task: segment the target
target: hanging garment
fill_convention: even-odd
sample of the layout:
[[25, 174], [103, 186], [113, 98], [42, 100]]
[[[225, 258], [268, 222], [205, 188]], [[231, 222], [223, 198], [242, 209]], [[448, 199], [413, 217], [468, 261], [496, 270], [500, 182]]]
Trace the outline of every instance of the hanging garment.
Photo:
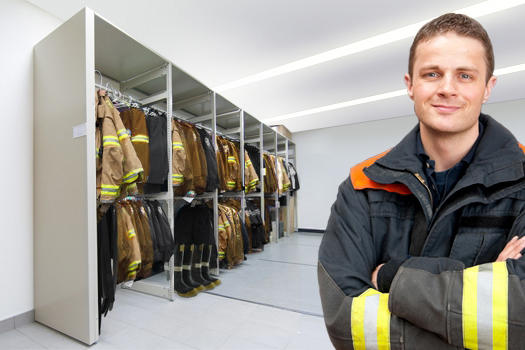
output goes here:
[[286, 171], [286, 169], [284, 165], [284, 160], [281, 156], [276, 158], [277, 162], [277, 165], [276, 172], [278, 180], [278, 187], [279, 195], [281, 195], [288, 191], [290, 187], [290, 181]]
[[184, 122], [176, 121], [179, 125], [179, 128], [184, 136], [182, 139], [186, 152], [186, 156], [189, 161], [192, 171], [192, 177], [191, 181], [185, 181], [185, 192], [194, 191], [199, 194], [203, 193], [206, 189], [207, 175], [207, 167], [206, 158], [199, 134], [196, 129], [192, 124]]
[[175, 196], [176, 195], [181, 196], [185, 194], [186, 183], [192, 182], [192, 178], [191, 165], [186, 153], [184, 135], [179, 123], [172, 119], [171, 124], [172, 122], [172, 183]]
[[257, 147], [250, 145], [245, 145], [245, 150], [247, 151], [253, 166], [256, 173], [259, 177], [261, 173], [260, 170], [261, 165], [260, 162], [260, 151]]
[[264, 154], [263, 157], [265, 165], [264, 186], [264, 193], [275, 193], [278, 189], [278, 185], [277, 178], [275, 170], [275, 157], [268, 154]]
[[169, 221], [161, 205], [158, 200], [148, 201], [152, 211], [152, 215], [154, 215], [157, 220], [159, 224], [159, 230], [157, 235], [159, 244], [158, 245], [160, 251], [161, 261], [164, 263], [168, 263], [174, 251], [175, 245], [172, 232], [170, 226]]
[[146, 122], [150, 137], [149, 142], [150, 168], [148, 179], [144, 187], [144, 193], [155, 193], [167, 191], [167, 185], [169, 170], [168, 156], [166, 144], [167, 142], [167, 122], [165, 114], [155, 114], [146, 116]]
[[96, 135], [97, 159], [97, 198], [100, 203], [110, 203], [115, 201], [124, 192], [135, 194], [136, 190], [135, 182], [141, 179], [143, 173], [143, 169], [124, 126], [120, 118], [119, 112], [114, 108], [110, 100], [107, 96], [102, 96], [97, 98], [98, 102], [97, 109]]
[[251, 249], [259, 249], [263, 248], [264, 244], [267, 243], [265, 239], [264, 223], [263, 223], [260, 210], [255, 204], [253, 200], [246, 200], [246, 206], [245, 213], [247, 218], [246, 220], [246, 224], [251, 243], [250, 246]]
[[[120, 111], [121, 118], [128, 134], [131, 138], [131, 141], [144, 170], [143, 182], [147, 182], [149, 175], [150, 158], [149, 143], [149, 134], [145, 115], [143, 111], [137, 108], [127, 108]], [[143, 186], [140, 184], [139, 188]]]
[[288, 168], [290, 176], [291, 186], [292, 191], [294, 192], [300, 189], [300, 183], [299, 185], [298, 175], [295, 167], [290, 161], [288, 164]]
[[128, 211], [118, 202], [116, 206], [118, 229], [118, 274], [117, 283], [136, 279], [137, 273], [141, 267], [141, 256], [140, 247], [132, 221]]
[[99, 323], [99, 334], [100, 332], [102, 316], [106, 316], [107, 312], [112, 309], [115, 298], [115, 294], [117, 279], [117, 267], [118, 247], [117, 242], [118, 238], [117, 225], [117, 217], [115, 208], [112, 204], [108, 209], [102, 219], [98, 222], [97, 229], [97, 253], [98, 281], [98, 301]]
[[259, 183], [259, 178], [256, 172], [250, 157], [247, 151], [245, 151], [244, 159], [245, 165], [245, 183], [245, 191], [246, 193], [255, 192], [256, 188]]
[[153, 249], [153, 257], [152, 274], [155, 274], [164, 270], [164, 264], [162, 260], [161, 246], [160, 237], [160, 225], [156, 217], [149, 201], [144, 201], [143, 206], [148, 218]]
[[196, 129], [200, 136], [206, 159], [207, 167], [207, 175], [206, 192], [211, 192], [218, 188], [219, 188], [219, 181], [217, 165], [217, 159], [215, 149], [213, 145], [211, 135], [205, 130], [200, 128], [196, 128]]
[[230, 268], [241, 263], [244, 259], [243, 249], [244, 245], [242, 235], [242, 231], [239, 218], [238, 213], [234, 208], [220, 204], [219, 209], [219, 259], [223, 267]]
[[151, 276], [153, 261], [153, 245], [151, 239], [151, 234], [149, 231], [149, 224], [146, 226], [140, 210], [137, 210], [135, 203], [132, 201], [125, 201], [123, 204], [129, 215], [131, 217], [131, 221], [138, 239], [141, 259], [142, 263], [141, 268], [137, 275], [137, 278], [145, 278]]
[[238, 149], [234, 143], [222, 137], [217, 136], [217, 142], [219, 154], [217, 155], [218, 161], [221, 192], [228, 191], [240, 191], [242, 188], [240, 167], [239, 166], [239, 156]]

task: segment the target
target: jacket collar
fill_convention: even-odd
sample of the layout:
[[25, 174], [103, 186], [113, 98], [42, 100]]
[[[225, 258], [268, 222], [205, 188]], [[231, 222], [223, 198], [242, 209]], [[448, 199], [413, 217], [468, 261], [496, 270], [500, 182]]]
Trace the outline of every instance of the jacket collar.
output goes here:
[[[479, 120], [483, 125], [484, 131], [473, 157], [472, 161], [465, 174], [458, 184], [463, 187], [475, 184], [483, 184], [486, 188], [502, 182], [519, 180], [524, 177], [523, 165], [525, 158], [524, 152], [515, 138], [507, 129], [488, 115], [480, 114]], [[417, 156], [417, 135], [419, 128], [419, 123], [393, 149], [384, 156], [376, 161], [368, 170], [373, 176], [375, 165], [398, 171], [408, 171], [414, 174], [423, 172], [423, 164]]]

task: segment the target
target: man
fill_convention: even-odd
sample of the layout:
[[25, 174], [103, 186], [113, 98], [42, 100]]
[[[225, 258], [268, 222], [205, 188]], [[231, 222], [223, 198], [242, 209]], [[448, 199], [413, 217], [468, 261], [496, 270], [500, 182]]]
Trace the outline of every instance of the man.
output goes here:
[[521, 146], [510, 132], [490, 117], [481, 113], [481, 106], [488, 99], [496, 81], [492, 45], [486, 32], [478, 22], [464, 15], [445, 14], [422, 27], [414, 39], [410, 52], [409, 71], [404, 78], [419, 124], [397, 146], [352, 168], [348, 179], [341, 184], [319, 252], [318, 276], [325, 321], [333, 345], [339, 349], [437, 349], [458, 348], [481, 349], [525, 349], [525, 280], [525, 261], [521, 254], [525, 244], [525, 211], [525, 157]]

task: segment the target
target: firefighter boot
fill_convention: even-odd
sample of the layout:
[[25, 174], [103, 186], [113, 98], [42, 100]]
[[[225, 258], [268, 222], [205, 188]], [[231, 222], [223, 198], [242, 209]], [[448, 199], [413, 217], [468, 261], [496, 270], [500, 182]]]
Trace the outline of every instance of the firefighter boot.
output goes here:
[[203, 278], [201, 271], [202, 260], [202, 256], [204, 244], [196, 245], [193, 253], [192, 262], [191, 276], [194, 281], [201, 284], [205, 289], [209, 290], [214, 288], [216, 286], [212, 282]]
[[212, 283], [215, 287], [221, 284], [220, 280], [212, 277], [209, 273], [210, 260], [211, 254], [213, 247], [212, 245], [204, 245], [203, 250], [202, 260], [201, 267], [201, 272], [204, 279], [212, 282]]
[[185, 245], [184, 250], [183, 269], [182, 274], [183, 282], [190, 287], [195, 289], [198, 291], [202, 291], [206, 288], [198, 282], [193, 280], [191, 272], [192, 268], [192, 261], [194, 250], [194, 244], [189, 245]]
[[183, 280], [183, 270], [182, 266], [183, 262], [184, 250], [185, 244], [175, 246], [174, 259], [174, 288], [178, 295], [182, 297], [191, 297], [195, 296], [198, 292], [198, 290], [185, 284]]

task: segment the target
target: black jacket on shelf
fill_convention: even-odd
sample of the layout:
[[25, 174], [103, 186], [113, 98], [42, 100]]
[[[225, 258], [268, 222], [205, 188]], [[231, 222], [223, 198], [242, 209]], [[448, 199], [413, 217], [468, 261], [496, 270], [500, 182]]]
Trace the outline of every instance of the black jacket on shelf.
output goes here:
[[144, 187], [144, 193], [155, 193], [167, 191], [167, 179], [169, 171], [168, 167], [169, 167], [166, 143], [167, 142], [166, 117], [162, 115], [158, 116], [149, 116], [146, 118], [149, 134], [150, 167], [148, 180]]
[[214, 148], [212, 139], [209, 133], [205, 130], [197, 127], [197, 130], [200, 136], [206, 159], [207, 167], [207, 175], [206, 192], [211, 192], [219, 187], [219, 181], [216, 152]]
[[253, 166], [258, 176], [260, 176], [260, 151], [257, 147], [250, 145], [245, 145], [245, 150], [247, 151]]

